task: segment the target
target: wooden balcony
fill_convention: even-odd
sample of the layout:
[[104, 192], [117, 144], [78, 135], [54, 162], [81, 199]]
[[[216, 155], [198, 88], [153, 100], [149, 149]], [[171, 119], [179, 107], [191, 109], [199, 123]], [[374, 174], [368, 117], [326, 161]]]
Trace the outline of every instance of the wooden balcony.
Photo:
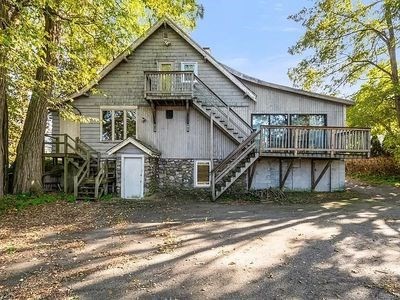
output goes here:
[[152, 71], [150, 72], [146, 71], [145, 74], [144, 95], [145, 99], [151, 101], [157, 105], [178, 105], [185, 104], [187, 100], [193, 99], [194, 93], [194, 87], [195, 77], [194, 72], [178, 71]]
[[321, 158], [332, 158], [336, 159], [353, 158], [368, 158], [370, 155], [370, 129], [339, 127], [323, 127], [289, 126], [261, 126], [259, 147], [260, 156], [275, 157]]

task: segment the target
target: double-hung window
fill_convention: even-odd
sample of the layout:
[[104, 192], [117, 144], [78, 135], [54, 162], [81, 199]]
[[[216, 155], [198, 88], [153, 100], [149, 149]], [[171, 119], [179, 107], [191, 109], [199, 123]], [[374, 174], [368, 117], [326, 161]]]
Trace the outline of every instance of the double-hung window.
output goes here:
[[100, 113], [101, 121], [101, 130], [100, 137], [101, 141], [121, 141], [129, 137], [136, 137], [136, 107], [114, 108], [110, 107], [108, 108], [101, 108], [101, 115]]
[[209, 187], [210, 185], [210, 174], [211, 162], [206, 160], [198, 160], [200, 161], [195, 161], [194, 176], [194, 183], [195, 187]]
[[[198, 66], [197, 62], [182, 62], [181, 65], [181, 71], [192, 72], [197, 76], [198, 74]], [[191, 82], [191, 76], [187, 74], [186, 73], [183, 77], [183, 82]]]

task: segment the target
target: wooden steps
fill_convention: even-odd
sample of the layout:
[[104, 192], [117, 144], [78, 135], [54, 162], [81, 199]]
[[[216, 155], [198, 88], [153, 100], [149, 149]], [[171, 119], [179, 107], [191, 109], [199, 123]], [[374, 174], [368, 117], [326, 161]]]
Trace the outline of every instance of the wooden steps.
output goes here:
[[244, 120], [213, 91], [196, 76], [196, 83], [194, 86], [194, 91], [193, 106], [201, 113], [209, 119], [211, 119], [215, 125], [228, 135], [231, 139], [237, 143], [238, 147], [226, 158], [211, 171], [211, 176], [212, 196], [214, 200], [221, 196], [234, 182], [256, 162], [259, 156], [258, 150], [256, 146], [256, 142], [259, 137], [259, 131], [255, 133], [251, 126]]

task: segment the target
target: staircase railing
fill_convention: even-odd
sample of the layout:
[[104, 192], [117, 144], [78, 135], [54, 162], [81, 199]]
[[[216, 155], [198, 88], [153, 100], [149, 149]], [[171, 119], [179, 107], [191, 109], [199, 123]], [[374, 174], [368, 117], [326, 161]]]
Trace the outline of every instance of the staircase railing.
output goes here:
[[102, 163], [100, 169], [95, 178], [95, 197], [96, 199], [100, 197], [101, 196], [99, 192], [100, 190], [100, 186], [102, 183], [107, 173], [108, 162], [106, 161]]
[[43, 154], [45, 155], [47, 154], [52, 155], [57, 154], [61, 154], [65, 155], [69, 153], [75, 153], [76, 149], [75, 140], [67, 134], [45, 134], [45, 137], [43, 145]]
[[254, 152], [259, 152], [259, 144], [261, 129], [254, 132], [233, 151], [220, 163], [211, 171], [211, 183], [213, 191], [213, 199], [217, 198], [216, 197], [216, 185], [228, 175], [235, 168], [245, 159], [247, 158], [250, 153]]
[[[249, 136], [252, 133], [253, 129], [246, 121], [225, 102], [206, 84], [198, 77], [195, 74], [195, 84], [194, 82], [195, 97], [198, 97], [206, 105], [214, 109], [222, 116], [227, 120], [228, 125], [232, 125], [245, 137]], [[196, 92], [201, 94], [199, 96]]]
[[88, 153], [86, 158], [84, 161], [84, 162], [78, 170], [77, 174], [74, 177], [74, 196], [77, 197], [78, 195], [78, 193], [79, 187], [83, 180], [89, 175], [90, 165], [90, 154]]

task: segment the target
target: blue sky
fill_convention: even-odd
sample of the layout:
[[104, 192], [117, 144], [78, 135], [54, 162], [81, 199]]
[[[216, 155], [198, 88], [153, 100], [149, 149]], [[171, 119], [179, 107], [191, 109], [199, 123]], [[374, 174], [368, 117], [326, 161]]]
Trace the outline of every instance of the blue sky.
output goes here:
[[198, 21], [198, 25], [192, 33], [192, 37], [203, 47], [210, 46], [212, 53], [218, 60], [244, 73], [270, 82], [292, 86], [287, 74], [288, 69], [295, 66], [301, 59], [297, 56], [292, 56], [287, 52], [288, 48], [296, 42], [303, 32], [301, 26], [286, 18], [290, 15], [296, 13], [305, 6], [309, 5], [310, 1], [276, 0], [198, 0], [205, 6], [205, 17]]

